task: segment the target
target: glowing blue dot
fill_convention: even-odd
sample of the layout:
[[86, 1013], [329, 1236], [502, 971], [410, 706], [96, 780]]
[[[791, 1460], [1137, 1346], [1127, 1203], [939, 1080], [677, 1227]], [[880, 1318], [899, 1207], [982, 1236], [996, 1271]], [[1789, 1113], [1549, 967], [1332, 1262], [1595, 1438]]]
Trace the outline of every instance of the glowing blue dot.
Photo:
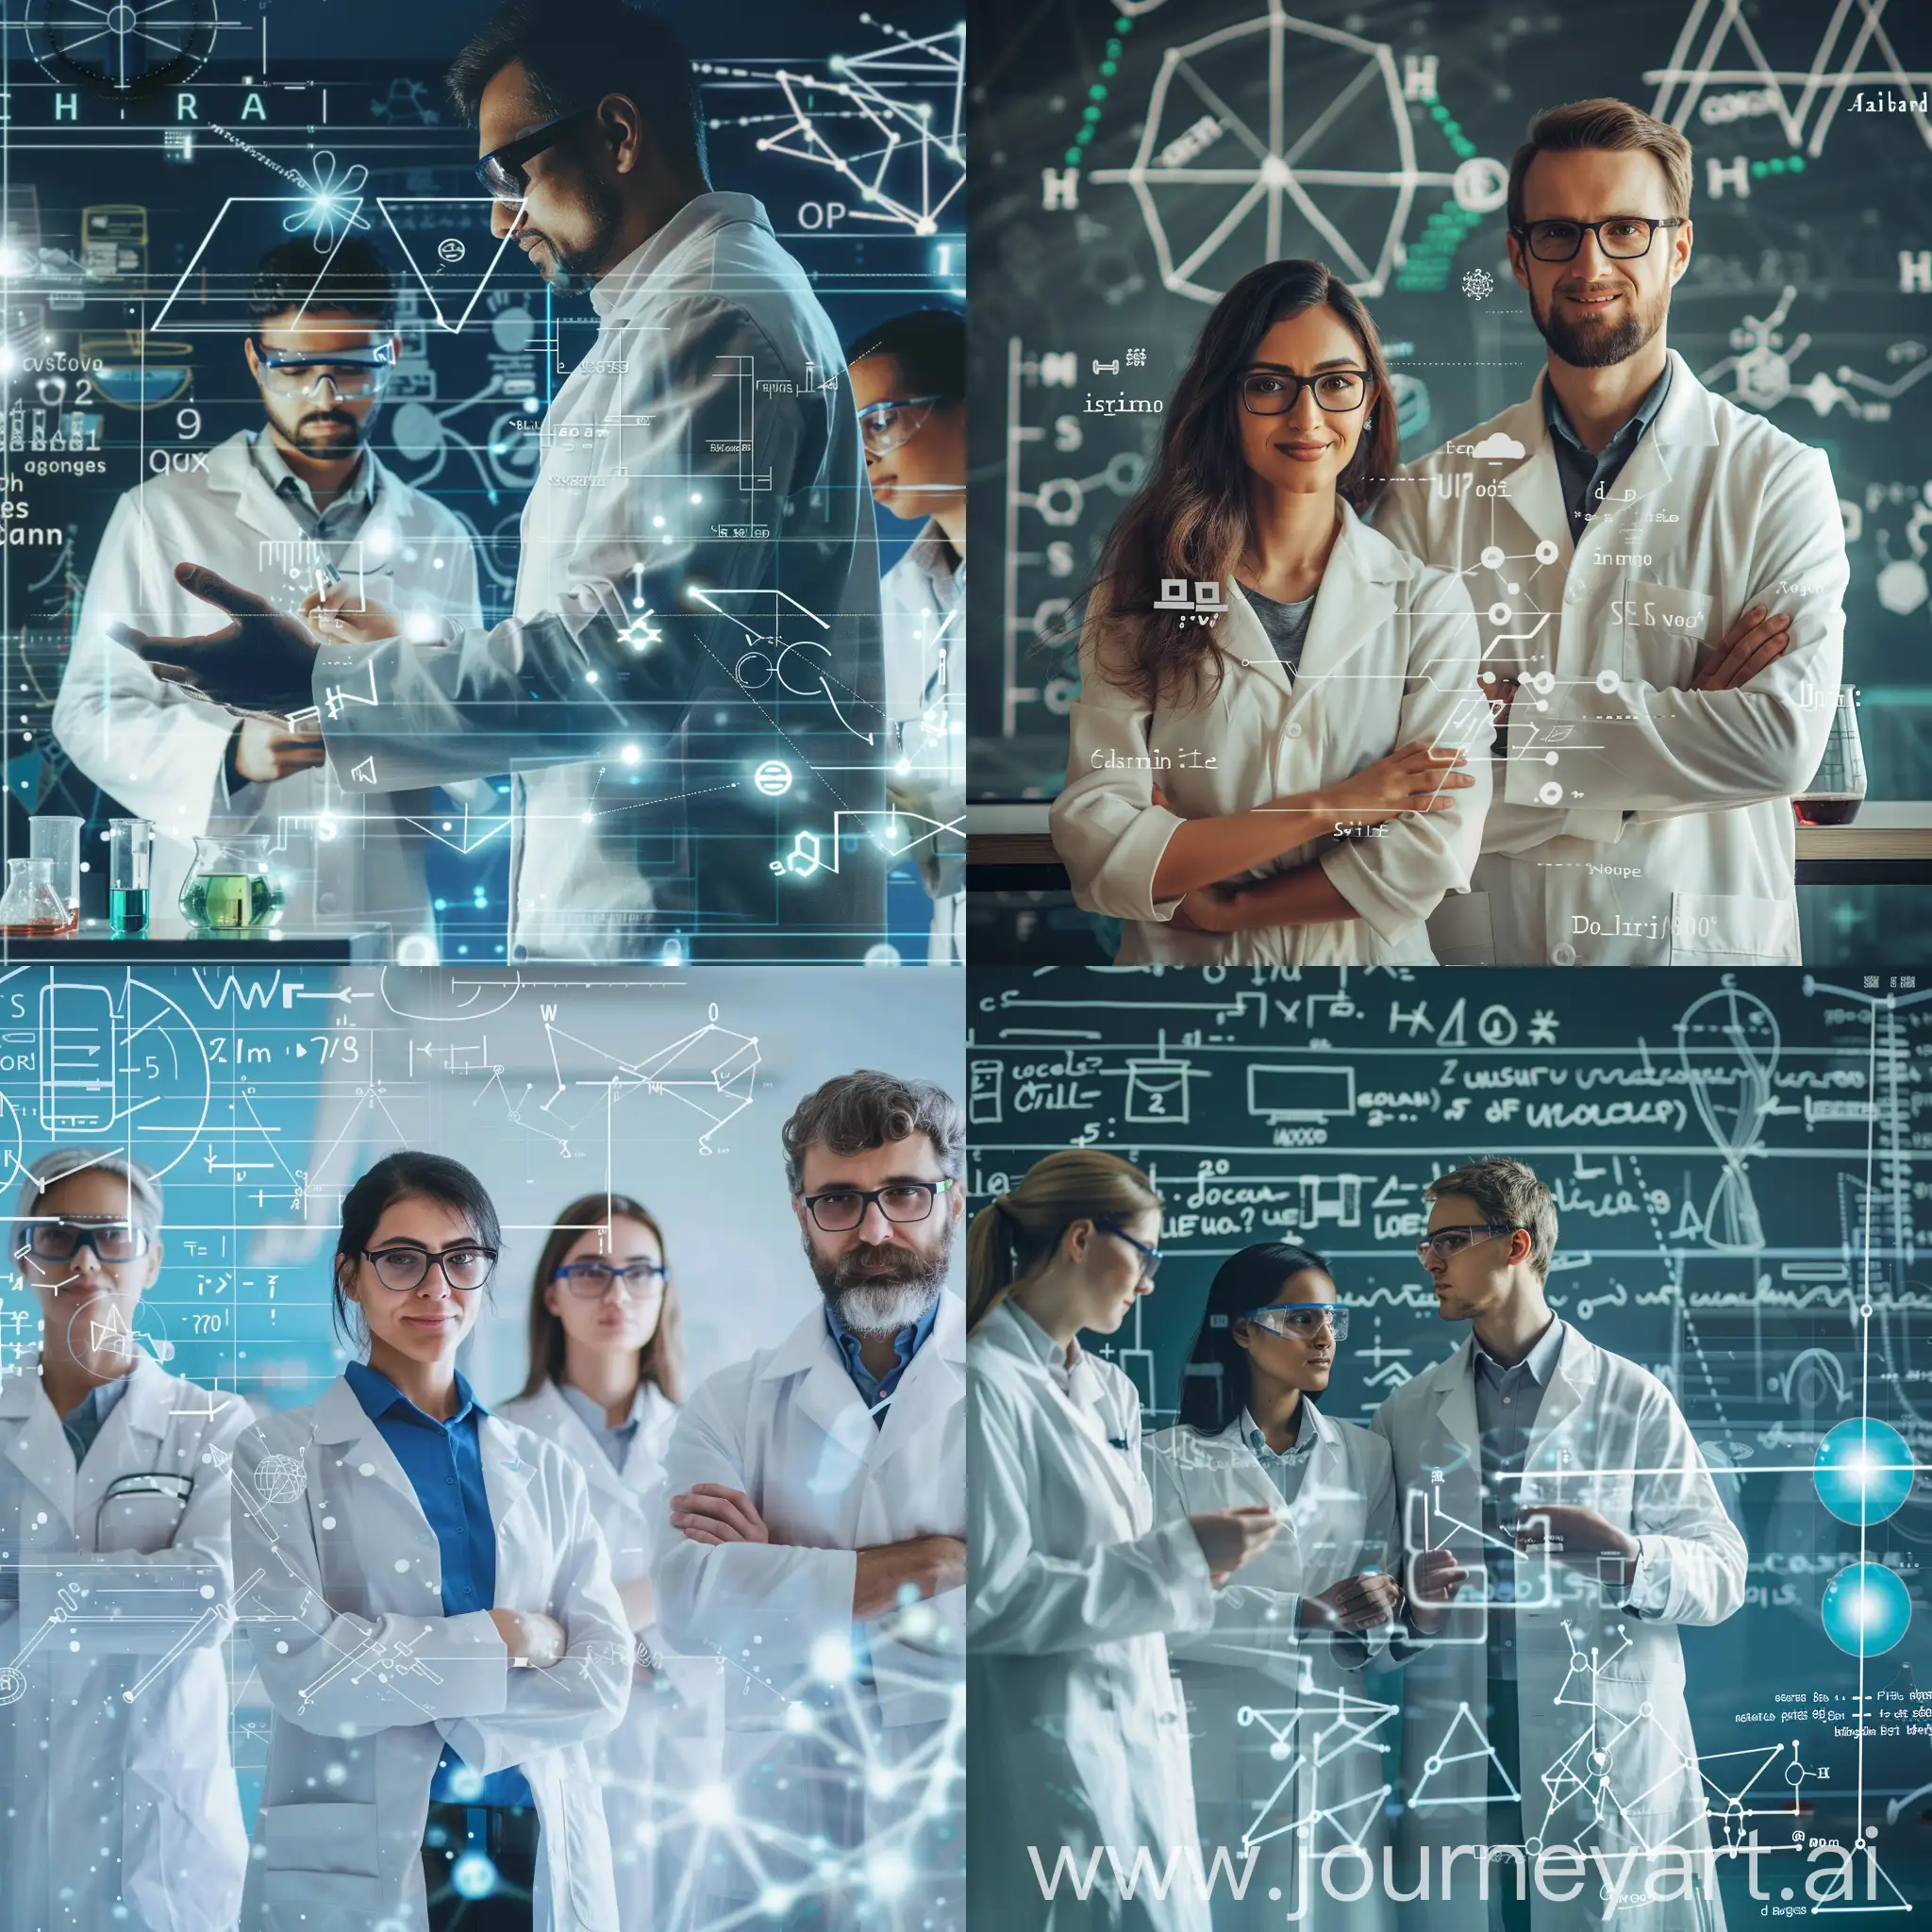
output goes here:
[[1823, 1440], [1814, 1461], [1814, 1484], [1823, 1505], [1839, 1520], [1856, 1525], [1874, 1524], [1893, 1515], [1906, 1501], [1913, 1481], [1912, 1454], [1903, 1436], [1890, 1424], [1862, 1416], [1835, 1426]]
[[1910, 1619], [1910, 1600], [1905, 1584], [1897, 1574], [1881, 1565], [1870, 1562], [1846, 1567], [1825, 1587], [1820, 1609], [1825, 1633], [1837, 1647], [1856, 1657], [1874, 1657], [1889, 1651], [1903, 1639]]
[[496, 1869], [491, 1859], [481, 1852], [468, 1851], [456, 1860], [451, 1871], [451, 1885], [459, 1895], [467, 1899], [479, 1899], [489, 1896], [495, 1887], [497, 1876]]

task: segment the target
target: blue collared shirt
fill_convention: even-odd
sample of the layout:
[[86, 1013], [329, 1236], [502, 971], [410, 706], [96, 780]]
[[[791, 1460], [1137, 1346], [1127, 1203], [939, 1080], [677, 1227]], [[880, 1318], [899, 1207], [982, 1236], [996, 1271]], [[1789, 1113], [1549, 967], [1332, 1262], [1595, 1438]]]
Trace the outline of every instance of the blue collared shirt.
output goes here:
[[[460, 1373], [456, 1376], [457, 1411], [446, 1423], [425, 1414], [378, 1371], [357, 1361], [344, 1369], [345, 1379], [407, 1474], [439, 1543], [441, 1572], [441, 1609], [446, 1617], [492, 1608], [496, 1579], [495, 1529], [484, 1478], [478, 1420], [488, 1414]], [[477, 1780], [446, 1745], [435, 1769], [430, 1792], [431, 1801], [488, 1807], [532, 1806], [535, 1798], [521, 1770], [513, 1767]]]
[[1319, 1439], [1313, 1416], [1313, 1403], [1305, 1392], [1297, 1409], [1297, 1435], [1287, 1450], [1278, 1453], [1269, 1445], [1267, 1438], [1250, 1412], [1243, 1408], [1241, 1429], [1244, 1440], [1279, 1493], [1285, 1506], [1292, 1506], [1301, 1492], [1311, 1456]]
[[626, 1420], [613, 1426], [607, 1422], [605, 1407], [567, 1381], [555, 1383], [559, 1394], [584, 1423], [611, 1464], [621, 1473], [639, 1429], [648, 1385], [641, 1380]]
[[1672, 374], [1668, 361], [1662, 374], [1643, 397], [1637, 408], [1600, 453], [1585, 450], [1553, 385], [1544, 377], [1544, 408], [1574, 544], [1580, 540], [1584, 529], [1666, 400]]
[[889, 1401], [912, 1359], [933, 1332], [939, 1308], [938, 1295], [917, 1323], [894, 1334], [895, 1363], [882, 1378], [874, 1376], [861, 1358], [860, 1339], [840, 1322], [829, 1299], [825, 1305], [826, 1324], [852, 1378], [877, 1425], [882, 1426]]
[[61, 1419], [63, 1431], [73, 1450], [77, 1467], [81, 1465], [103, 1426], [126, 1391], [130, 1377], [123, 1375], [99, 1384], [77, 1405]]

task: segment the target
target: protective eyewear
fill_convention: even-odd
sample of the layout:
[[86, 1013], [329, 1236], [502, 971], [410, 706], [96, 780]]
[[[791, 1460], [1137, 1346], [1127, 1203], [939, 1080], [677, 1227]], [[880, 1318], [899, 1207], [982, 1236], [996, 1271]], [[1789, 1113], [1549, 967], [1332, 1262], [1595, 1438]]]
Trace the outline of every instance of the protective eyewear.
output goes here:
[[359, 400], [380, 392], [393, 370], [390, 346], [383, 342], [366, 355], [323, 357], [258, 349], [258, 364], [263, 388], [277, 397], [291, 399], [314, 395], [326, 380], [339, 400]]
[[496, 201], [519, 203], [527, 195], [529, 184], [525, 163], [558, 143], [571, 127], [589, 117], [593, 110], [587, 108], [553, 118], [487, 154], [475, 163], [475, 176]]
[[896, 1224], [918, 1223], [929, 1217], [937, 1195], [957, 1185], [951, 1178], [934, 1182], [897, 1182], [874, 1191], [833, 1189], [802, 1198], [815, 1224], [823, 1232], [849, 1232], [862, 1224], [868, 1205], [876, 1205], [885, 1220]]
[[604, 1298], [614, 1283], [621, 1282], [627, 1292], [640, 1297], [653, 1292], [665, 1279], [669, 1271], [661, 1264], [649, 1259], [641, 1259], [621, 1266], [599, 1260], [587, 1260], [565, 1264], [556, 1271], [556, 1278], [563, 1282], [568, 1291], [578, 1297], [594, 1300]]
[[1318, 406], [1326, 413], [1347, 413], [1361, 408], [1374, 379], [1366, 370], [1335, 369], [1302, 377], [1284, 371], [1250, 370], [1240, 380], [1241, 404], [1247, 413], [1262, 416], [1285, 415], [1294, 408], [1304, 387], [1312, 391]]
[[943, 395], [930, 394], [924, 396], [877, 402], [858, 412], [863, 449], [868, 456], [882, 456], [907, 442], [923, 427], [933, 408], [947, 400]]
[[1112, 1221], [1101, 1220], [1094, 1224], [1120, 1240], [1135, 1250], [1142, 1257], [1141, 1280], [1150, 1283], [1155, 1277], [1164, 1257], [1163, 1252], [1158, 1248], [1146, 1245], [1125, 1232], [1123, 1226]]
[[1417, 1243], [1418, 1256], [1426, 1265], [1432, 1255], [1444, 1262], [1480, 1241], [1512, 1234], [1518, 1230], [1513, 1224], [1474, 1224], [1436, 1229]]
[[28, 1235], [28, 1250], [36, 1260], [71, 1262], [82, 1247], [91, 1248], [101, 1264], [111, 1266], [133, 1261], [145, 1255], [152, 1243], [146, 1229], [130, 1224], [93, 1224], [59, 1221], [35, 1222]]
[[1649, 252], [1656, 231], [1683, 225], [1683, 218], [1654, 219], [1622, 216], [1591, 223], [1569, 220], [1536, 221], [1511, 230], [1538, 261], [1567, 262], [1578, 255], [1585, 233], [1595, 234], [1601, 253], [1613, 259], [1640, 258]]
[[1246, 1319], [1276, 1335], [1310, 1341], [1325, 1326], [1338, 1343], [1347, 1339], [1351, 1312], [1347, 1306], [1335, 1303], [1294, 1303], [1271, 1305], [1248, 1311]]
[[454, 1291], [468, 1291], [481, 1289], [491, 1278], [497, 1257], [497, 1251], [475, 1244], [464, 1244], [434, 1253], [418, 1246], [391, 1246], [376, 1251], [362, 1251], [362, 1257], [371, 1263], [382, 1287], [399, 1293], [414, 1290], [425, 1280], [432, 1263], [440, 1268], [448, 1286]]

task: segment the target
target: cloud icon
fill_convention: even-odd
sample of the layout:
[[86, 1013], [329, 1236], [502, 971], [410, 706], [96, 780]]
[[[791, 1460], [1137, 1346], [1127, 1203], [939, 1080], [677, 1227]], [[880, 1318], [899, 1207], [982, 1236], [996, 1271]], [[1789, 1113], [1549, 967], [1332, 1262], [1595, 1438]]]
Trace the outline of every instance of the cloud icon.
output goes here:
[[1523, 442], [1498, 430], [1484, 438], [1471, 448], [1470, 455], [1479, 458], [1520, 458], [1525, 455], [1525, 448]]

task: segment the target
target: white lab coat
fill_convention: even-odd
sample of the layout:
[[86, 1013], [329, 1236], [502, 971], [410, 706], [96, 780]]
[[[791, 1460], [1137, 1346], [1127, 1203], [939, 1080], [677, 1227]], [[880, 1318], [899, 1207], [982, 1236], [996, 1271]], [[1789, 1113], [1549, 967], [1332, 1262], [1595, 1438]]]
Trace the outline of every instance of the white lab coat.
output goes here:
[[[1377, 526], [1428, 564], [1461, 574], [1481, 619], [1488, 663], [1510, 674], [1554, 679], [1545, 695], [1525, 685], [1514, 703], [1472, 894], [1444, 903], [1429, 925], [1438, 958], [1445, 963], [1764, 965], [1799, 962], [1793, 798], [1811, 782], [1827, 741], [1840, 689], [1848, 558], [1827, 457], [1707, 391], [1674, 351], [1670, 391], [1604, 503], [1573, 547], [1539, 377], [1529, 398], [1401, 473], [1385, 497]], [[1738, 691], [1690, 691], [1702, 640], [1716, 647], [1738, 616], [1757, 602], [1792, 616], [1790, 650]], [[1467, 452], [1491, 442], [1507, 455], [1475, 458]]]
[[[942, 826], [911, 847], [934, 904], [927, 963], [957, 966], [964, 962], [965, 887], [963, 882], [966, 727], [965, 564], [949, 574], [944, 563], [953, 554], [937, 521], [927, 520], [908, 550], [886, 574], [881, 584], [887, 714], [896, 765], [906, 766], [897, 782], [925, 800], [925, 815]], [[900, 844], [929, 831], [922, 824], [901, 832]]]
[[[1063, 1394], [1015, 1311], [1002, 1305], [980, 1322], [968, 1350], [974, 1391], [970, 1432], [969, 1810], [973, 1824], [972, 1924], [1058, 1932], [1075, 1927], [1123, 1932], [1207, 1932], [1205, 1888], [1185, 1867], [1197, 1849], [1184, 1706], [1170, 1671], [1166, 1640], [1207, 1631], [1214, 1619], [1214, 1597], [1200, 1544], [1186, 1523], [1154, 1524], [1152, 1498], [1141, 1462], [1140, 1401], [1130, 1380], [1111, 1363], [1084, 1355]], [[1097, 1877], [1083, 1906], [1074, 1895], [1094, 1859]], [[1167, 1873], [1178, 1861], [1164, 1901], [1145, 1880]], [[1142, 1875], [1127, 1900], [1113, 1873], [1131, 1878], [1139, 1859]], [[1051, 1904], [1041, 1893], [1058, 1878]]]
[[[240, 432], [207, 453], [206, 466], [158, 475], [118, 500], [95, 558], [53, 718], [55, 735], [76, 767], [130, 813], [156, 823], [149, 928], [158, 934], [184, 930], [177, 899], [199, 835], [220, 831], [270, 833], [289, 895], [282, 924], [292, 930], [387, 922], [393, 941], [435, 944], [435, 923], [423, 870], [432, 802], [426, 791], [378, 791], [325, 766], [227, 793], [223, 766], [237, 717], [158, 678], [141, 659], [108, 636], [116, 621], [158, 635], [203, 636], [222, 628], [227, 616], [175, 582], [175, 565], [194, 561], [292, 611], [314, 583], [314, 557], [340, 548], [307, 541], [289, 506], [269, 487]], [[368, 450], [363, 459], [376, 466], [376, 497], [358, 536], [369, 596], [395, 608], [473, 625], [479, 621], [476, 564], [469, 529], [452, 513], [390, 474]], [[84, 858], [105, 869], [106, 848]]]
[[[246, 1403], [174, 1377], [143, 1355], [78, 1470], [31, 1351], [0, 1387], [0, 1559], [19, 1566], [19, 1602], [0, 1604], [0, 1922], [13, 1932], [87, 1932], [120, 1924], [138, 1932], [229, 1932], [240, 1903], [247, 1846], [229, 1747], [229, 1699], [224, 1650], [230, 1614], [229, 1463], [232, 1445], [250, 1419]], [[184, 1499], [140, 1481], [157, 1472], [192, 1481]]]
[[[691, 1898], [681, 1865], [691, 1834], [677, 1830], [674, 1816], [692, 1791], [718, 1783], [723, 1768], [724, 1666], [714, 1656], [671, 1655], [657, 1623], [640, 1634], [652, 1656], [650, 1679], [635, 1683], [625, 1722], [591, 1751], [595, 1780], [603, 1792], [624, 1932], [664, 1932], [688, 1922]], [[588, 1480], [591, 1507], [610, 1557], [612, 1581], [620, 1586], [648, 1576], [653, 1550], [665, 1529], [662, 1483], [664, 1453], [680, 1410], [652, 1383], [643, 1387], [641, 1416], [621, 1469], [613, 1465], [580, 1416], [551, 1382], [535, 1394], [501, 1404], [497, 1412], [553, 1442], [581, 1469]]]
[[[901, 1900], [858, 1922], [943, 1931], [964, 1925], [964, 1824], [958, 1768], [964, 1750], [963, 1590], [867, 1620], [861, 1629], [872, 1684], [834, 1679], [825, 1659], [851, 1639], [858, 1550], [928, 1536], [966, 1535], [964, 1317], [958, 1298], [943, 1293], [932, 1333], [902, 1374], [881, 1424], [874, 1424], [816, 1305], [784, 1341], [710, 1376], [686, 1402], [665, 1455], [666, 1497], [711, 1481], [747, 1493], [770, 1529], [770, 1543], [702, 1544], [667, 1528], [653, 1565], [660, 1622], [674, 1647], [714, 1652], [726, 1662], [726, 1774], [771, 1879], [813, 1890], [807, 1841], [817, 1836], [860, 1869], [886, 1857], [914, 1874]], [[705, 1919], [723, 1918], [759, 1893], [762, 1877], [720, 1839], [707, 1872]], [[864, 1768], [877, 1763], [900, 1774], [871, 1789]], [[832, 1922], [848, 1923], [861, 1906], [834, 1905]]]
[[[509, 770], [514, 774], [511, 941], [519, 957], [624, 958], [859, 959], [884, 934], [884, 759], [877, 543], [856, 414], [840, 341], [797, 261], [778, 244], [762, 206], [744, 194], [699, 194], [591, 291], [601, 331], [545, 411], [541, 468], [523, 511], [513, 619], [440, 649], [397, 640], [351, 661], [381, 700], [323, 721], [339, 775], [372, 757], [388, 782], [418, 785]], [[315, 672], [317, 691], [343, 677], [337, 652], [325, 651]]]
[[442, 1615], [440, 1545], [407, 1474], [345, 1379], [338, 1377], [315, 1405], [268, 1415], [237, 1444], [233, 1517], [238, 1574], [262, 1580], [236, 1599], [275, 1718], [242, 1919], [247, 1932], [364, 1932], [378, 1918], [425, 1932], [427, 1917], [421, 1852], [433, 1772], [444, 1744], [483, 1775], [519, 1765], [531, 1788], [541, 1826], [533, 1916], [538, 1932], [615, 1932], [618, 1923], [608, 1836], [588, 1747], [621, 1723], [631, 1684], [631, 1642], [581, 1471], [556, 1446], [493, 1414], [480, 1420], [482, 1464], [497, 1537], [496, 1607], [546, 1613], [565, 1627], [568, 1654], [551, 1669], [514, 1669], [488, 1611]]
[[[1477, 640], [1466, 592], [1451, 574], [1423, 568], [1341, 505], [1339, 532], [1311, 616], [1298, 674], [1291, 678], [1238, 585], [1229, 583], [1216, 635], [1227, 660], [1219, 689], [1184, 706], [1164, 698], [1154, 710], [1105, 674], [1106, 614], [1091, 614], [1081, 643], [1081, 691], [1071, 708], [1067, 783], [1051, 808], [1052, 834], [1082, 908], [1126, 921], [1119, 962], [1307, 964], [1431, 963], [1424, 922], [1445, 894], [1466, 891], [1487, 804], [1488, 710], [1476, 689]], [[1319, 863], [1359, 917], [1331, 924], [1212, 934], [1169, 924], [1178, 898], [1154, 900], [1152, 882], [1180, 819], [1229, 815], [1338, 783], [1410, 741], [1465, 752], [1477, 780], [1445, 811], [1388, 822], [1373, 837], [1338, 839], [1331, 825], [1252, 877]], [[1151, 802], [1157, 783], [1173, 808]]]
[[[1284, 1520], [1280, 1534], [1216, 1594], [1213, 1626], [1169, 1641], [1189, 1707], [1193, 1784], [1204, 1852], [1225, 1844], [1238, 1873], [1245, 1861], [1244, 1837], [1251, 1834], [1257, 1855], [1242, 1906], [1224, 1898], [1215, 1907], [1215, 1923], [1276, 1926], [1306, 1904], [1306, 1932], [1372, 1932], [1393, 1925], [1393, 1909], [1380, 1894], [1384, 1802], [1391, 1794], [1401, 1719], [1395, 1690], [1364, 1682], [1364, 1667], [1387, 1659], [1390, 1625], [1355, 1635], [1300, 1628], [1301, 1601], [1353, 1574], [1396, 1572], [1400, 1548], [1389, 1445], [1380, 1436], [1311, 1407], [1316, 1437], [1295, 1502], [1285, 1509], [1275, 1485], [1242, 1437], [1241, 1417], [1216, 1437], [1176, 1425], [1150, 1439], [1146, 1457], [1157, 1522], [1166, 1525], [1209, 1510], [1265, 1506]], [[1357, 1845], [1372, 1859], [1376, 1884], [1360, 1902], [1338, 1900], [1362, 1884], [1361, 1863], [1346, 1846]], [[1306, 1819], [1313, 1829], [1306, 1840], [1292, 1827]]]
[[[1746, 1545], [1724, 1511], [1699, 1448], [1670, 1393], [1649, 1370], [1591, 1343], [1570, 1323], [1527, 1448], [1520, 1495], [1501, 1498], [1506, 1517], [1542, 1502], [1584, 1505], [1641, 1540], [1637, 1575], [1621, 1591], [1541, 1554], [1490, 1550], [1514, 1575], [1521, 1761], [1505, 1767], [1523, 1797], [1523, 1830], [1530, 1840], [1603, 1856], [1612, 1878], [1628, 1871], [1613, 1918], [1617, 1932], [1723, 1931], [1722, 1905], [1703, 1902], [1701, 1874], [1683, 1895], [1674, 1856], [1649, 1866], [1644, 1847], [1708, 1848], [1707, 1804], [1689, 1718], [1677, 1625], [1721, 1624], [1743, 1602]], [[1471, 1862], [1457, 1864], [1453, 1896], [1441, 1899], [1441, 1848], [1486, 1842], [1486, 1635], [1479, 1450], [1471, 1340], [1443, 1362], [1406, 1382], [1378, 1409], [1372, 1426], [1390, 1442], [1407, 1551], [1447, 1546], [1472, 1574], [1433, 1636], [1406, 1665], [1397, 1884], [1412, 1890], [1424, 1846], [1435, 1850], [1434, 1904], [1404, 1908], [1431, 1932], [1486, 1932]], [[1594, 1861], [1574, 1902], [1541, 1896], [1531, 1875], [1534, 1932], [1583, 1932], [1610, 1913]], [[1575, 1874], [1560, 1863], [1546, 1865], [1548, 1890], [1564, 1892]], [[1661, 1877], [1659, 1899], [1643, 1902], [1653, 1873]], [[1513, 1866], [1498, 1868], [1513, 1890]]]

